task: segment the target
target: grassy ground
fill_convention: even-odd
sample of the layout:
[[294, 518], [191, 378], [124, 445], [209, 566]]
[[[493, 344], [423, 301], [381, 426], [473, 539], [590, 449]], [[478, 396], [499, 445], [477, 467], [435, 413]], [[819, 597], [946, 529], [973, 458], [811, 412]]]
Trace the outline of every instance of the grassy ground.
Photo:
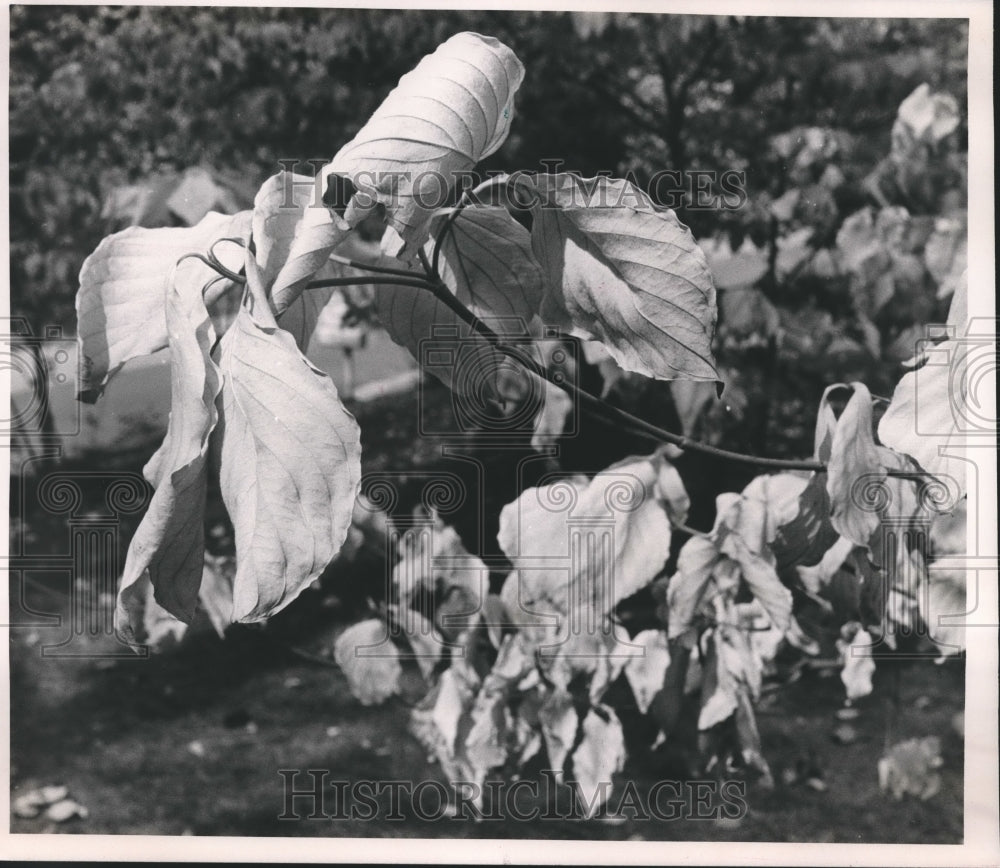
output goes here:
[[[419, 674], [407, 672], [405, 694], [378, 708], [363, 708], [351, 697], [339, 669], [295, 654], [290, 645], [303, 646], [319, 658], [343, 624], [351, 602], [347, 594], [340, 609], [321, 609], [321, 595], [308, 592], [271, 630], [235, 629], [221, 642], [206, 624], [196, 626], [177, 650], [148, 659], [100, 657], [113, 647], [109, 638], [91, 640], [95, 656], [79, 659], [44, 658], [40, 650], [63, 634], [57, 628], [23, 626], [11, 630], [12, 796], [42, 785], [64, 784], [89, 815], [57, 825], [45, 819], [12, 819], [12, 831], [138, 834], [448, 837], [952, 843], [962, 840], [963, 746], [950, 721], [964, 706], [962, 665], [919, 662], [903, 673], [899, 715], [892, 740], [935, 734], [943, 738], [942, 790], [926, 803], [909, 798], [897, 802], [879, 791], [876, 768], [885, 732], [885, 684], [859, 706], [855, 740], [845, 746], [832, 738], [843, 696], [839, 679], [814, 673], [768, 696], [759, 709], [763, 746], [776, 774], [773, 790], [749, 782], [743, 820], [673, 820], [477, 822], [444, 818], [430, 823], [409, 812], [401, 820], [283, 819], [285, 785], [278, 769], [328, 769], [330, 780], [422, 780], [442, 777], [406, 729], [408, 705], [420, 695]], [[441, 439], [414, 435], [415, 395], [357, 409], [365, 432], [365, 468], [369, 472], [438, 467]], [[679, 777], [671, 745], [650, 753], [648, 727], [627, 707], [627, 691], [622, 716], [633, 754], [617, 786], [632, 778], [642, 792], [657, 780]], [[35, 547], [58, 546], [66, 531], [39, 513], [22, 526]], [[57, 613], [66, 601], [37, 582], [25, 590], [28, 608]], [[803, 762], [819, 770], [825, 790], [783, 780], [783, 771]], [[443, 391], [427, 405], [426, 430], [446, 428], [448, 412]], [[119, 465], [140, 462], [138, 456], [118, 458]]]

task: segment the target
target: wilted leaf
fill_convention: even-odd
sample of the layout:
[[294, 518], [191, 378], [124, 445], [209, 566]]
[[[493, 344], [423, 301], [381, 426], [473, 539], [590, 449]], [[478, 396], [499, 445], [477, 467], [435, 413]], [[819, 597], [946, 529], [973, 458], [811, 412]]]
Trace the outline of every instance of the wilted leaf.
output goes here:
[[838, 639], [837, 645], [841, 658], [842, 667], [840, 676], [846, 690], [846, 698], [853, 701], [868, 695], [872, 692], [872, 680], [876, 667], [872, 652], [873, 640], [858, 622], [853, 622], [844, 626], [842, 633], [848, 638]]
[[826, 587], [841, 568], [855, 546], [853, 541], [835, 535], [835, 542], [823, 554], [818, 563], [811, 565], [804, 562], [797, 567], [799, 577], [807, 591], [813, 594], [817, 594]]
[[548, 756], [550, 767], [556, 771], [563, 770], [566, 758], [575, 740], [578, 723], [578, 716], [575, 710], [572, 698], [568, 692], [561, 690], [555, 690], [546, 697], [538, 711], [538, 715]]
[[179, 642], [187, 632], [187, 625], [173, 616], [157, 603], [154, 596], [152, 583], [148, 581], [148, 577], [145, 573], [141, 582], [146, 588], [146, 597], [142, 622], [145, 637], [142, 641], [154, 651], [161, 650]]
[[760, 735], [751, 699], [745, 691], [740, 691], [735, 716], [736, 729], [743, 761], [748, 767], [756, 769], [761, 774], [760, 785], [768, 788], [773, 787], [773, 780], [770, 768], [763, 754]]
[[933, 568], [928, 570], [926, 592], [918, 595], [921, 616], [927, 628], [929, 636], [938, 646], [943, 655], [959, 654], [966, 649], [966, 628], [965, 621], [968, 612], [967, 589], [967, 571], [963, 569], [951, 569]]
[[[152, 353], [168, 345], [168, 331], [164, 300], [168, 292], [177, 292], [186, 297], [219, 276], [213, 269], [195, 260], [187, 260], [175, 274], [174, 267], [180, 258], [190, 253], [206, 253], [215, 240], [225, 237], [247, 237], [250, 229], [250, 212], [244, 212], [235, 216], [210, 213], [194, 227], [149, 229], [133, 227], [105, 238], [84, 263], [80, 275], [80, 287], [76, 297], [77, 327], [84, 369], [81, 385], [81, 398], [95, 400], [111, 376], [128, 360]], [[227, 261], [227, 245], [217, 249], [225, 264], [239, 268], [239, 263]]]
[[[949, 339], [928, 350], [929, 358], [923, 366], [904, 375], [896, 387], [889, 406], [879, 423], [878, 432], [881, 441], [896, 451], [912, 456], [922, 468], [946, 481], [953, 480], [959, 494], [966, 492], [965, 462], [955, 456], [962, 453], [966, 430], [986, 427], [989, 423], [983, 412], [982, 397], [975, 391], [983, 387], [975, 379], [975, 372], [995, 367], [995, 345], [988, 342]], [[966, 333], [965, 313], [966, 307], [965, 291], [960, 288], [954, 295], [949, 320], [957, 337]], [[964, 430], [957, 420], [964, 416]]]
[[686, 523], [690, 506], [690, 499], [679, 473], [674, 466], [662, 453], [658, 453], [654, 460], [657, 470], [657, 477], [655, 491], [658, 498], [663, 505], [672, 521], [682, 524]]
[[573, 402], [567, 393], [547, 380], [542, 382], [543, 396], [543, 406], [534, 421], [534, 429], [530, 446], [537, 451], [541, 451], [546, 447], [554, 445], [562, 435], [565, 429], [566, 423], [573, 409]]
[[879, 759], [878, 766], [879, 784], [881, 790], [890, 792], [897, 801], [907, 794], [914, 795], [924, 800], [931, 798], [940, 790], [941, 778], [937, 770], [943, 763], [940, 753], [940, 739], [934, 735], [923, 738], [909, 740], [895, 744], [886, 755]]
[[572, 753], [573, 779], [579, 792], [585, 817], [589, 818], [595, 815], [611, 794], [613, 783], [613, 775], [623, 769], [625, 758], [625, 744], [621, 723], [611, 708], [599, 705], [590, 709], [582, 723], [582, 740]]
[[698, 729], [703, 731], [711, 728], [728, 719], [735, 711], [738, 705], [739, 686], [728, 667], [724, 654], [720, 649], [721, 641], [719, 637], [719, 631], [715, 629], [710, 636], [707, 653], [705, 657], [701, 697], [701, 705], [698, 722]]
[[[524, 609], [528, 612], [554, 611], [562, 616], [550, 624], [553, 639], [559, 630], [564, 641], [571, 623], [601, 624], [614, 605], [653, 580], [669, 556], [671, 526], [656, 497], [657, 468], [651, 458], [630, 458], [601, 472], [591, 480], [568, 479], [524, 491], [516, 501], [502, 508], [497, 542], [516, 570], [507, 581], [515, 585], [510, 592], [505, 585], [503, 599], [513, 617], [520, 620]], [[587, 528], [579, 528], [580, 519], [589, 519]], [[563, 558], [573, 561], [568, 574]]]
[[837, 532], [861, 546], [867, 546], [880, 521], [879, 515], [865, 495], [864, 488], [875, 489], [885, 481], [887, 474], [882, 455], [874, 440], [871, 396], [865, 384], [853, 383], [854, 393], [838, 421], [834, 432], [828, 469], [827, 488], [831, 503], [831, 521]]
[[956, 100], [949, 94], [941, 92], [932, 92], [928, 83], [921, 83], [900, 105], [898, 111], [896, 125], [905, 125], [915, 139], [929, 143], [936, 143], [954, 131], [958, 126], [961, 119]]
[[537, 177], [536, 183], [540, 198], [533, 209], [532, 247], [547, 277], [540, 318], [547, 324], [566, 328], [577, 337], [601, 341], [622, 369], [661, 379], [685, 378], [714, 381], [718, 379], [710, 348], [717, 317], [715, 291], [704, 254], [672, 211], [656, 211], [647, 196], [629, 182], [600, 177], [588, 180], [566, 174]]
[[350, 626], [339, 635], [334, 645], [334, 658], [347, 677], [351, 693], [364, 705], [378, 705], [399, 691], [399, 680], [402, 674], [398, 651], [395, 646], [388, 638], [385, 624], [377, 619], [369, 619]]
[[784, 634], [791, 626], [792, 595], [790, 591], [781, 582], [777, 574], [773, 561], [751, 550], [742, 536], [735, 532], [720, 534], [720, 551], [738, 564], [740, 573], [755, 598], [761, 604], [775, 626]]
[[696, 536], [685, 542], [679, 554], [676, 572], [670, 580], [667, 591], [668, 637], [673, 640], [688, 630], [706, 595], [714, 569], [721, 556], [713, 540]]
[[418, 526], [404, 534], [400, 547], [403, 555], [394, 568], [392, 579], [404, 606], [417, 606], [419, 594], [429, 592], [435, 600], [434, 625], [444, 637], [453, 640], [479, 619], [488, 591], [488, 569], [482, 561], [465, 549], [456, 531], [435, 517], [433, 526]]
[[380, 204], [386, 208], [388, 221], [411, 249], [424, 243], [433, 211], [445, 204], [458, 176], [498, 149], [507, 137], [512, 118], [514, 96], [524, 76], [523, 66], [511, 50], [496, 39], [466, 32], [451, 37], [406, 74], [351, 142], [345, 145], [323, 171], [324, 182], [333, 174], [350, 178], [358, 191], [348, 203], [344, 216], [352, 227]]
[[636, 635], [630, 642], [643, 648], [643, 655], [627, 659], [623, 671], [632, 689], [639, 711], [646, 713], [655, 695], [663, 686], [665, 672], [670, 662], [670, 656], [666, 634], [663, 630], [645, 630]]
[[[304, 351], [320, 310], [330, 298], [333, 289], [312, 290], [303, 294], [304, 287], [328, 262], [330, 255], [349, 236], [349, 226], [333, 215], [323, 204], [315, 179], [288, 172], [280, 172], [264, 182], [255, 198], [253, 216], [253, 237], [256, 247], [256, 259], [273, 308], [282, 318], [282, 327], [296, 334], [300, 348]], [[288, 308], [298, 304], [305, 305], [305, 310], [297, 312]]]
[[156, 601], [171, 614], [189, 624], [194, 615], [203, 568], [206, 461], [209, 439], [218, 417], [215, 401], [220, 389], [220, 373], [209, 355], [216, 337], [198, 284], [185, 278], [177, 280], [177, 273], [188, 272], [189, 262], [173, 270], [165, 305], [172, 355], [171, 378], [171, 413], [164, 442], [144, 470], [146, 477], [156, 488], [148, 509], [130, 543], [118, 594], [116, 629], [129, 641], [135, 641], [144, 594], [140, 579], [146, 575], [153, 584]]
[[343, 407], [332, 381], [303, 357], [290, 334], [278, 328], [265, 298], [261, 274], [251, 256], [247, 259], [249, 296], [220, 345], [220, 365], [224, 378], [219, 429], [221, 491], [235, 528], [237, 559], [233, 616], [236, 621], [258, 621], [286, 606], [315, 579], [337, 553], [347, 535], [360, 482], [360, 436], [356, 421]]
[[797, 511], [779, 524], [774, 538], [771, 542], [771, 549], [776, 559], [776, 566], [779, 571], [788, 566], [810, 567], [818, 563], [839, 538], [830, 521], [830, 500], [827, 492], [825, 474], [817, 473], [811, 476], [798, 498]]

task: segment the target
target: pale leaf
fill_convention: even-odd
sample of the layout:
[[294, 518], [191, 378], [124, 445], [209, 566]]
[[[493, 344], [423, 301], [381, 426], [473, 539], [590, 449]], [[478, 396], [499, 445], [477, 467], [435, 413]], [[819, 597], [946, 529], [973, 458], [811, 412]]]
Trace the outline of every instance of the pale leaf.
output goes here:
[[679, 554], [676, 572], [670, 580], [667, 590], [668, 626], [668, 635], [670, 639], [676, 638], [688, 630], [708, 591], [714, 568], [721, 556], [714, 541], [700, 536], [695, 536], [686, 541]]
[[301, 355], [292, 336], [278, 328], [263, 293], [262, 277], [252, 257], [247, 257], [247, 272], [250, 294], [220, 345], [220, 366], [224, 375], [219, 431], [221, 492], [235, 528], [237, 558], [233, 619], [240, 622], [260, 620], [286, 606], [319, 575], [340, 549], [348, 533], [360, 480], [360, 438], [358, 424], [342, 405], [332, 381]]
[[611, 795], [614, 774], [623, 770], [625, 758], [625, 744], [621, 723], [610, 707], [600, 705], [589, 710], [582, 723], [582, 740], [573, 752], [573, 779], [578, 789], [584, 816], [588, 818], [594, 816]]
[[[546, 600], [556, 612], [569, 617], [571, 606], [583, 605], [586, 611], [574, 612], [572, 618], [589, 618], [588, 623], [600, 624], [616, 603], [648, 584], [661, 570], [669, 554], [671, 526], [656, 497], [657, 468], [651, 458], [633, 458], [605, 470], [587, 482], [571, 479], [525, 490], [518, 499], [501, 510], [498, 537], [500, 548], [514, 565], [518, 583], [514, 606]], [[563, 558], [573, 561], [568, 575]], [[504, 601], [512, 613], [517, 611], [505, 597]], [[581, 529], [580, 520], [587, 520], [587, 526]]]
[[186, 278], [190, 262], [173, 269], [165, 306], [172, 355], [171, 378], [171, 413], [164, 442], [146, 467], [145, 475], [156, 487], [147, 512], [130, 542], [118, 595], [115, 628], [128, 639], [135, 637], [134, 618], [138, 613], [143, 593], [136, 583], [146, 574], [152, 583], [157, 602], [174, 616], [188, 623], [194, 616], [204, 563], [204, 518], [206, 494], [206, 461], [209, 437], [218, 419], [215, 402], [221, 385], [219, 370], [209, 356], [216, 337], [198, 284]]
[[827, 488], [831, 503], [831, 521], [836, 531], [858, 545], [867, 546], [880, 521], [879, 516], [865, 498], [865, 490], [876, 490], [886, 479], [886, 470], [874, 438], [871, 394], [862, 383], [853, 383], [854, 393], [838, 420], [834, 433], [828, 469]]
[[872, 651], [873, 642], [870, 635], [856, 622], [845, 625], [843, 631], [851, 638], [847, 640], [839, 639], [836, 643], [841, 656], [842, 669], [840, 677], [845, 687], [847, 699], [852, 701], [868, 695], [872, 692], [872, 680], [876, 667]]
[[399, 682], [402, 672], [396, 647], [387, 637], [386, 625], [378, 619], [369, 619], [350, 626], [339, 635], [334, 646], [334, 658], [346, 676], [352, 694], [364, 705], [379, 705], [399, 691]]
[[566, 174], [537, 177], [539, 200], [533, 209], [532, 247], [547, 276], [541, 314], [544, 323], [565, 328], [577, 337], [600, 341], [624, 370], [660, 379], [719, 380], [710, 349], [717, 316], [715, 290], [704, 254], [672, 211], [656, 211], [647, 196], [629, 182], [601, 177], [589, 180]]
[[897, 801], [907, 794], [926, 800], [940, 792], [941, 777], [937, 770], [943, 765], [940, 740], [937, 736], [928, 736], [920, 739], [915, 738], [895, 744], [878, 762], [878, 770], [880, 790], [890, 792]]
[[[879, 423], [878, 434], [881, 442], [897, 451], [913, 457], [922, 468], [943, 480], [962, 495], [966, 490], [965, 462], [958, 457], [964, 450], [965, 431], [987, 430], [990, 424], [987, 387], [976, 382], [976, 372], [988, 370], [995, 364], [995, 345], [977, 340], [948, 339], [927, 351], [928, 359], [923, 366], [904, 375], [896, 386], [889, 406]], [[954, 295], [949, 321], [959, 339], [966, 334], [966, 293], [961, 287]]]
[[[194, 227], [149, 229], [133, 227], [105, 238], [83, 264], [76, 301], [78, 338], [84, 370], [80, 388], [82, 399], [93, 400], [100, 394], [108, 380], [123, 364], [131, 359], [150, 354], [168, 345], [168, 330], [164, 299], [168, 291], [174, 291], [170, 280], [180, 280], [177, 291], [183, 293], [199, 291], [219, 274], [208, 266], [195, 260], [187, 260], [174, 278], [174, 267], [180, 258], [190, 253], [206, 254], [214, 241], [224, 237], [249, 237], [250, 213], [244, 212], [235, 216], [210, 213]], [[239, 267], [239, 262], [230, 262], [225, 258], [234, 245], [221, 245], [217, 250], [225, 265]]]
[[[314, 178], [281, 171], [264, 182], [255, 198], [253, 214], [253, 237], [256, 247], [256, 259], [261, 271], [261, 279], [275, 311], [280, 315], [301, 296], [305, 285], [327, 262], [332, 252], [350, 232], [347, 224], [335, 218], [323, 204]], [[329, 298], [331, 290], [321, 290], [325, 295], [322, 304], [314, 300], [305, 300], [310, 307], [318, 304], [314, 317]], [[308, 336], [299, 345], [303, 350]], [[283, 320], [282, 327], [290, 328]]]
[[564, 432], [567, 421], [573, 409], [573, 400], [561, 389], [546, 380], [541, 383], [542, 393], [542, 408], [535, 418], [531, 444], [532, 448], [538, 451], [542, 451], [547, 447], [555, 445]]
[[347, 205], [344, 216], [352, 227], [379, 205], [385, 206], [388, 221], [411, 250], [424, 244], [434, 209], [445, 205], [458, 176], [501, 147], [508, 134], [513, 112], [514, 96], [524, 76], [524, 68], [512, 51], [494, 38], [466, 32], [451, 37], [404, 76], [351, 142], [345, 145], [323, 171], [324, 181], [333, 173], [351, 179], [358, 191]]
[[963, 569], [951, 569], [933, 568], [933, 563], [927, 577], [928, 589], [918, 596], [921, 614], [931, 639], [936, 643], [943, 655], [958, 654], [966, 648], [966, 620], [968, 612], [967, 591], [967, 571]]
[[643, 650], [642, 656], [631, 657], [626, 663], [623, 671], [631, 687], [640, 712], [646, 713], [656, 693], [662, 689], [666, 670], [670, 662], [670, 657], [666, 634], [661, 630], [645, 630], [636, 635], [631, 641], [635, 645], [641, 646]]
[[578, 716], [574, 707], [572, 698], [568, 692], [557, 690], [548, 695], [539, 709], [538, 714], [550, 766], [556, 772], [563, 770], [566, 758], [574, 742], [578, 725]]

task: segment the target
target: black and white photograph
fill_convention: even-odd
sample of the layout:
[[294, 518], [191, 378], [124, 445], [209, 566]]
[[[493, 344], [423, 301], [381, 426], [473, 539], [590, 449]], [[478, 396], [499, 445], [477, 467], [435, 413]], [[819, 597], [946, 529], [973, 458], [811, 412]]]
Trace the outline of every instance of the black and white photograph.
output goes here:
[[608, 864], [999, 865], [997, 455], [992, 3], [731, 2], [410, 7], [14, 4], [6, 7], [7, 226], [0, 365], [10, 408], [1, 426], [9, 514], [2, 555], [4, 831], [0, 848], [7, 859]]

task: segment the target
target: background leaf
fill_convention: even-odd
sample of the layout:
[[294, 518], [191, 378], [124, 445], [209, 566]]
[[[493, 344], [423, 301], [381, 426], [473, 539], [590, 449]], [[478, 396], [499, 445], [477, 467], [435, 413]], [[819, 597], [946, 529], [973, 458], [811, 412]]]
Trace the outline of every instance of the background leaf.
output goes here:
[[349, 626], [338, 637], [334, 645], [334, 658], [346, 676], [352, 694], [364, 705], [379, 705], [398, 691], [402, 670], [395, 645], [387, 639], [386, 625], [378, 619], [368, 619]]

